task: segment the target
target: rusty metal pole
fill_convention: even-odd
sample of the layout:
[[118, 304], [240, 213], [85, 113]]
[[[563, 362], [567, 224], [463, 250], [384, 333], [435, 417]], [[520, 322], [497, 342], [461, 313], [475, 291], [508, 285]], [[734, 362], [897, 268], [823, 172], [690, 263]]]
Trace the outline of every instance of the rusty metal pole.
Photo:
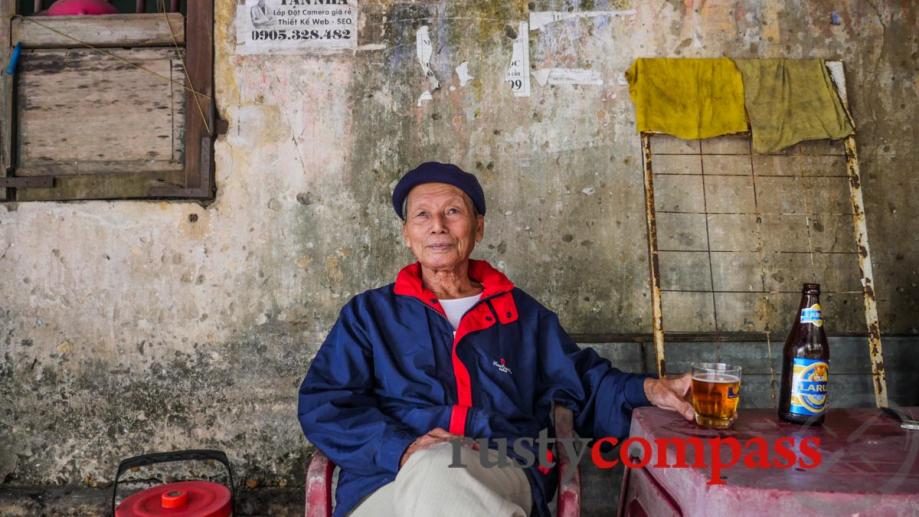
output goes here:
[[876, 296], [874, 288], [873, 269], [867, 235], [867, 229], [861, 185], [859, 165], [854, 136], [848, 136], [845, 141], [850, 196], [853, 212], [853, 223], [857, 245], [859, 266], [862, 274], [862, 278], [866, 324], [868, 329], [868, 340], [869, 352], [876, 403], [879, 408], [888, 406], [886, 379], [884, 366]]
[[642, 132], [641, 137], [645, 191], [646, 218], [648, 237], [649, 260], [652, 302], [653, 339], [655, 347], [657, 372], [660, 377], [666, 373], [663, 322], [662, 324], [662, 307], [660, 283], [660, 271], [657, 239], [656, 216], [654, 201], [652, 162], [650, 143], [650, 135]]
[[[853, 228], [857, 246], [859, 267], [862, 275], [865, 315], [868, 332], [868, 343], [876, 405], [880, 407], [888, 407], [888, 402], [886, 380], [877, 307], [876, 293], [874, 287], [873, 268], [870, 253], [859, 163], [854, 134], [845, 138], [845, 146], [850, 198], [852, 208]], [[854, 122], [848, 108], [844, 66], [840, 60], [825, 63], [850, 121]]]

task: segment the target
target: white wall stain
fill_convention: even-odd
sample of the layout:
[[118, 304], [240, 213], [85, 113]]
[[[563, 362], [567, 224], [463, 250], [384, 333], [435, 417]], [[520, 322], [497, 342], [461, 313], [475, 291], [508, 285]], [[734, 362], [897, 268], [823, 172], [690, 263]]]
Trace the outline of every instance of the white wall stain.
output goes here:
[[689, 8], [688, 18], [688, 22], [684, 24], [684, 30], [688, 31], [690, 35], [692, 43], [692, 47], [695, 49], [701, 49], [703, 45], [702, 21], [700, 11], [705, 0], [690, 0], [686, 3]]
[[529, 30], [536, 31], [544, 29], [548, 25], [563, 20], [579, 18], [618, 17], [624, 17], [635, 16], [638, 10], [632, 9], [626, 10], [596, 11], [572, 12], [548, 11], [531, 11], [529, 14]]
[[427, 90], [423, 91], [418, 98], [416, 105], [420, 108], [424, 104], [433, 100], [431, 92]]
[[464, 62], [455, 68], [456, 73], [460, 82], [460, 87], [465, 87], [470, 80], [475, 78], [469, 74], [468, 67], [468, 62]]
[[603, 81], [598, 71], [585, 69], [551, 68], [535, 70], [533, 74], [540, 86], [551, 85], [572, 85], [576, 84], [585, 85], [602, 85]]

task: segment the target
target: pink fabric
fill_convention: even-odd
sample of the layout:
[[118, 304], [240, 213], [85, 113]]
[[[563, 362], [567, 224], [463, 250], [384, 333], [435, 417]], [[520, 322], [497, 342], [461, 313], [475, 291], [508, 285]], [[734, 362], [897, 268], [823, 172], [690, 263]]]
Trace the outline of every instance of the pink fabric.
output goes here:
[[54, 4], [49, 7], [46, 14], [50, 16], [89, 15], [115, 14], [119, 11], [106, 0], [57, 0]]

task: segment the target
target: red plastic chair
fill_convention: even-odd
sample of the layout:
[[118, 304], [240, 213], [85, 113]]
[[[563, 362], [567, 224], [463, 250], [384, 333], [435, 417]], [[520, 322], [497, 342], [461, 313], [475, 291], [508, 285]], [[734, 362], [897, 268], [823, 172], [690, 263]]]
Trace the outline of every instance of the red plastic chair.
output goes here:
[[[332, 492], [334, 465], [318, 448], [313, 455], [308, 468], [305, 485], [306, 506], [305, 513], [306, 517], [332, 517]], [[557, 459], [560, 480], [568, 479], [568, 481], [559, 483], [557, 498], [557, 517], [578, 517], [580, 513], [580, 473], [578, 464], [570, 458], [565, 447], [556, 447], [555, 452]], [[556, 406], [552, 409], [556, 438], [573, 438], [573, 416], [570, 410], [561, 406]]]

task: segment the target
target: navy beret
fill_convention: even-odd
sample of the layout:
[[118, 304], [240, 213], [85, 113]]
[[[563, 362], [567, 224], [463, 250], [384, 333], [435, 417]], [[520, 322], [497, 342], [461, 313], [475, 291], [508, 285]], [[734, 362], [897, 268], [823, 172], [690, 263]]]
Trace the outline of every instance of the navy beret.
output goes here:
[[421, 184], [428, 183], [443, 183], [452, 185], [463, 191], [472, 201], [478, 213], [484, 216], [486, 207], [483, 189], [475, 175], [466, 172], [455, 165], [436, 162], [425, 162], [407, 173], [400, 179], [393, 191], [392, 200], [394, 209], [401, 219], [406, 219], [402, 211], [404, 203], [411, 189]]

